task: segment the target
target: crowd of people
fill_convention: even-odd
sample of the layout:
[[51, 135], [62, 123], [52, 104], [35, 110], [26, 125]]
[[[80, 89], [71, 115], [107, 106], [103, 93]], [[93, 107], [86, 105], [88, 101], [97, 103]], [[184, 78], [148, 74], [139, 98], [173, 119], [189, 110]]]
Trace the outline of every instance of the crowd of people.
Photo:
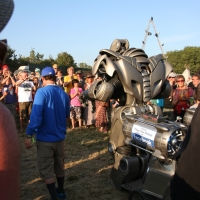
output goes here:
[[[29, 150], [32, 146], [32, 136], [36, 133], [37, 149], [37, 163], [40, 176], [46, 185], [52, 200], [62, 199], [66, 199], [66, 194], [64, 188], [64, 141], [66, 137], [66, 130], [70, 123], [72, 130], [77, 126], [80, 128], [84, 127], [89, 128], [93, 126], [98, 128], [98, 130], [107, 134], [107, 125], [108, 121], [107, 116], [107, 105], [102, 105], [100, 101], [95, 102], [88, 100], [86, 101], [84, 108], [79, 98], [82, 92], [89, 89], [95, 78], [90, 72], [83, 78], [83, 72], [79, 69], [75, 74], [73, 66], [67, 69], [68, 75], [62, 77], [62, 71], [58, 69], [58, 65], [55, 64], [51, 67], [44, 68], [40, 74], [40, 69], [36, 68], [34, 72], [29, 71], [28, 66], [22, 66], [14, 72], [11, 72], [8, 65], [4, 64], [0, 71], [0, 100], [10, 111], [13, 115], [16, 121], [19, 119], [19, 131], [24, 137], [26, 134], [25, 147]], [[96, 78], [101, 79], [101, 77]]]
[[[72, 67], [67, 68], [67, 75], [64, 77], [62, 72], [55, 63], [52, 67], [56, 75], [55, 85], [59, 87], [69, 95], [70, 99], [70, 116], [68, 120], [68, 127], [71, 127], [72, 130], [76, 129], [89, 128], [96, 128], [96, 130], [105, 133], [108, 131], [109, 117], [110, 107], [115, 107], [112, 102], [108, 102], [92, 101], [88, 100], [83, 103], [80, 99], [80, 95], [86, 90], [88, 90], [92, 83], [96, 80], [102, 79], [101, 76], [96, 77], [89, 72], [85, 76], [82, 70], [74, 72], [74, 68]], [[0, 71], [0, 99], [11, 112], [14, 116], [15, 120], [19, 120], [19, 132], [23, 134], [28, 124], [31, 111], [35, 95], [38, 89], [43, 87], [43, 83], [41, 77], [41, 73], [39, 68], [36, 68], [34, 72], [29, 71], [29, 66], [21, 66], [17, 71], [11, 72], [8, 65], [4, 64]]]
[[[102, 79], [100, 75], [96, 77], [90, 73], [90, 72], [84, 75], [82, 69], [75, 72], [73, 67], [67, 68], [67, 74], [65, 77], [56, 63], [51, 67], [54, 69], [56, 76], [55, 84], [65, 91], [70, 96], [70, 117], [68, 120], [68, 125], [73, 130], [77, 128], [81, 129], [84, 128], [95, 128], [101, 132], [107, 133], [110, 122], [110, 113], [112, 109], [119, 105], [119, 100], [112, 100], [109, 102], [102, 102], [97, 100], [93, 101], [88, 100], [83, 104], [80, 99], [81, 93], [88, 89], [94, 81]], [[41, 78], [40, 69], [36, 68], [34, 72], [30, 72], [28, 66], [21, 66], [19, 69], [12, 73], [9, 69], [8, 65], [4, 64], [0, 71], [0, 99], [11, 112], [17, 121], [19, 118], [19, 132], [23, 133], [28, 123], [35, 94], [37, 90], [43, 86]], [[199, 102], [195, 100], [195, 90], [200, 81], [200, 72], [195, 73], [192, 77], [190, 82], [186, 84], [185, 76], [181, 75], [177, 75], [175, 72], [171, 72], [167, 79], [171, 86], [171, 93], [168, 98], [164, 99], [163, 114], [164, 116], [168, 116], [170, 120], [175, 121], [179, 115], [182, 122], [186, 109], [192, 106], [196, 108]]]
[[[19, 118], [20, 124], [19, 130], [23, 135], [26, 127], [26, 134], [25, 145], [27, 149], [32, 148], [32, 136], [36, 131], [37, 149], [37, 160], [39, 172], [46, 185], [52, 200], [57, 199], [66, 199], [66, 194], [64, 188], [64, 142], [66, 135], [66, 128], [70, 126], [72, 130], [77, 129], [94, 127], [100, 132], [107, 133], [110, 113], [112, 108], [115, 108], [121, 104], [118, 99], [113, 99], [108, 102], [96, 101], [87, 100], [84, 104], [79, 97], [84, 91], [88, 90], [95, 80], [102, 80], [102, 75], [96, 77], [90, 73], [84, 75], [83, 71], [79, 70], [75, 72], [73, 67], [67, 68], [67, 75], [63, 76], [61, 71], [56, 63], [51, 67], [44, 68], [40, 74], [40, 69], [36, 68], [34, 72], [30, 72], [27, 66], [22, 66], [13, 73], [9, 70], [9, 66], [4, 64], [0, 72], [0, 99], [15, 117], [15, 119]], [[192, 77], [192, 81], [187, 85], [184, 76], [171, 72], [167, 78], [171, 86], [171, 93], [169, 97], [165, 99], [163, 114], [168, 116], [173, 122], [179, 115], [182, 119], [188, 107], [197, 108], [200, 101], [200, 72], [195, 73]], [[175, 198], [180, 196], [179, 190], [175, 189], [174, 182], [182, 183], [182, 188], [186, 188], [185, 184], [178, 176], [182, 177], [181, 172], [188, 169], [179, 167], [171, 183], [171, 196]], [[53, 158], [50, 163], [44, 165], [46, 158]], [[191, 184], [197, 183], [191, 179]], [[53, 175], [56, 174], [56, 181]], [[187, 150], [183, 151], [186, 155]], [[58, 187], [55, 185], [57, 180]], [[191, 141], [188, 138], [188, 143]], [[182, 156], [180, 162], [184, 157]]]
[[183, 122], [183, 118], [185, 113], [188, 108], [195, 108], [197, 107], [199, 102], [196, 98], [196, 93], [197, 87], [200, 82], [200, 71], [198, 72], [197, 72], [192, 76], [191, 81], [186, 84], [186, 81], [184, 76], [180, 74], [178, 76], [175, 72], [171, 72], [167, 78], [171, 86], [171, 93], [169, 97], [165, 99], [164, 100], [163, 114], [164, 116], [168, 116], [171, 121], [179, 120], [179, 121]]

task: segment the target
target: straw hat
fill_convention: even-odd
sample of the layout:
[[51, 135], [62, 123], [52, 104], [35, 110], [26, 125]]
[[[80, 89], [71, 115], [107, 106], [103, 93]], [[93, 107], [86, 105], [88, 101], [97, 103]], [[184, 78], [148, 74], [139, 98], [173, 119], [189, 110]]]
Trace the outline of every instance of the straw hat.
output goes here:
[[17, 69], [19, 70], [14, 71], [13, 75], [14, 73], [14, 75], [18, 75], [19, 73], [24, 72], [24, 71], [28, 73], [28, 75], [32, 72], [29, 70], [29, 66], [21, 66]]
[[90, 73], [86, 73], [88, 74], [84, 77], [87, 78], [94, 78], [95, 76]]

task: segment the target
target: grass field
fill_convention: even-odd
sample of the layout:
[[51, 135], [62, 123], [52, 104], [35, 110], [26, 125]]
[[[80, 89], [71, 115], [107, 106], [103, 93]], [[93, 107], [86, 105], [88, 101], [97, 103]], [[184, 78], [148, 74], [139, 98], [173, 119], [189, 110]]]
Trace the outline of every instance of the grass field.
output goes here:
[[[77, 200], [81, 199], [86, 200], [128, 200], [128, 191], [119, 191], [112, 187], [109, 176], [112, 167], [113, 161], [107, 150], [107, 146], [109, 138], [109, 134], [101, 133], [94, 130], [96, 129], [84, 129], [82, 130], [74, 130], [72, 131], [68, 130], [67, 137], [65, 143], [65, 188], [67, 195], [67, 200]], [[21, 154], [21, 170], [20, 174], [21, 180], [21, 200], [49, 200], [50, 198], [46, 186], [43, 181], [39, 178], [39, 174], [37, 169], [36, 158], [36, 146], [35, 142], [31, 150], [24, 147], [24, 143], [25, 135], [19, 135], [20, 142]]]

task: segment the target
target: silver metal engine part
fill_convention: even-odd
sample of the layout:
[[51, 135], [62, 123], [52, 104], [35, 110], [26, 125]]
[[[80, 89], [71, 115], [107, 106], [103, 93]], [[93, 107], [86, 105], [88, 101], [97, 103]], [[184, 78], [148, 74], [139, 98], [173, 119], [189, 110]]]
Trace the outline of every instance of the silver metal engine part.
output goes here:
[[[181, 127], [171, 124], [165, 123], [166, 119], [155, 115], [149, 114], [143, 114], [142, 117], [137, 115], [125, 115], [126, 120], [124, 121], [123, 128], [123, 132], [126, 138], [130, 139], [129, 144], [148, 152], [153, 154], [156, 157], [162, 160], [173, 159], [180, 153], [185, 135], [181, 128]], [[159, 122], [160, 119], [160, 124]]]

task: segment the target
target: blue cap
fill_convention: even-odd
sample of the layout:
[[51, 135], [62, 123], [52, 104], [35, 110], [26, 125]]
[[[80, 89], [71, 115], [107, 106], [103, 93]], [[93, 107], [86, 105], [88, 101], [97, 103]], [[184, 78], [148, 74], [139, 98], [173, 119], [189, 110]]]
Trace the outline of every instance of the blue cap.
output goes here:
[[42, 76], [54, 75], [55, 77], [55, 72], [53, 68], [51, 67], [46, 67], [42, 70], [41, 75]]

